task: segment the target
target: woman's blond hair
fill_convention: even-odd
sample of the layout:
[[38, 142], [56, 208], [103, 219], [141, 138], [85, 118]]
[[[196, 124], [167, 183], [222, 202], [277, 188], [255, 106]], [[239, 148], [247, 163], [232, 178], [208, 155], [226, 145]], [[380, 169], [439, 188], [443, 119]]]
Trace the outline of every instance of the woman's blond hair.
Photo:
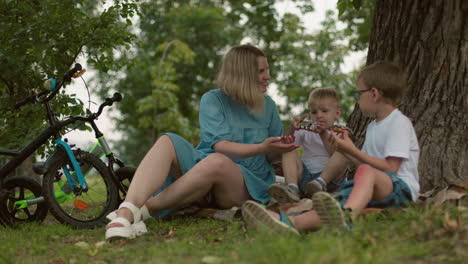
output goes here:
[[247, 44], [232, 47], [224, 57], [222, 65], [216, 81], [217, 84], [224, 93], [232, 98], [236, 102], [241, 105], [245, 106], [255, 113], [259, 113], [263, 111], [264, 105], [264, 96], [259, 87], [258, 78], [258, 57], [266, 57], [263, 51], [251, 45]]

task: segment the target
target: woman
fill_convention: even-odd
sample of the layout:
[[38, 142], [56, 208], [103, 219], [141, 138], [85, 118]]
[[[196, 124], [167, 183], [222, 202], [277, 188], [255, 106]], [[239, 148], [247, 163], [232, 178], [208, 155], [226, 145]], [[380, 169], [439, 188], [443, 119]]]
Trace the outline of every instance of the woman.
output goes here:
[[[162, 135], [146, 155], [136, 171], [125, 200], [119, 207], [118, 211], [107, 216], [113, 220], [106, 226], [106, 239], [121, 238], [131, 238], [146, 232], [146, 228], [143, 221], [152, 214], [167, 209], [176, 208], [193, 202], [207, 195], [211, 197], [219, 208], [229, 208], [242, 205], [246, 200], [252, 199], [264, 203], [270, 199], [267, 192], [268, 186], [274, 182], [274, 172], [269, 162], [280, 157], [282, 153], [296, 149], [299, 145], [282, 143], [283, 128], [274, 101], [265, 94], [270, 76], [267, 58], [262, 51], [252, 45], [242, 45], [231, 48], [225, 56], [217, 81], [219, 89], [211, 90], [202, 96], [199, 117], [201, 132], [201, 143], [194, 149], [191, 144], [179, 136], [169, 133]], [[157, 190], [161, 191], [156, 196], [152, 197]]]

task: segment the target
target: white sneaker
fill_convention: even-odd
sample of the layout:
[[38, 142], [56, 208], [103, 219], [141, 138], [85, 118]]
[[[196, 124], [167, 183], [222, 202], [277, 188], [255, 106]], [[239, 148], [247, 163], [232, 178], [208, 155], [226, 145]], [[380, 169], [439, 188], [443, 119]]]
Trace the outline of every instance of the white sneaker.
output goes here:
[[316, 180], [311, 180], [313, 181], [308, 182], [306, 186], [306, 193], [307, 197], [312, 198], [315, 193], [323, 191], [326, 191], [326, 186], [324, 189], [324, 187], [320, 182]]
[[277, 202], [281, 204], [290, 203], [295, 203], [299, 202], [300, 198], [299, 190], [289, 185], [285, 184], [282, 184], [276, 183], [269, 186], [268, 192], [272, 198], [276, 200]]

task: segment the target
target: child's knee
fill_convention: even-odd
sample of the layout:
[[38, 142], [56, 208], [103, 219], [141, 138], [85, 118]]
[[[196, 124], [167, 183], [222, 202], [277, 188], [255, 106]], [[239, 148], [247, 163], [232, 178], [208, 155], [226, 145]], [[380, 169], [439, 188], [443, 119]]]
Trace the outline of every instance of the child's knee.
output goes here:
[[360, 165], [359, 165], [354, 176], [354, 179], [357, 180], [367, 177], [372, 177], [374, 168], [367, 164], [362, 164]]

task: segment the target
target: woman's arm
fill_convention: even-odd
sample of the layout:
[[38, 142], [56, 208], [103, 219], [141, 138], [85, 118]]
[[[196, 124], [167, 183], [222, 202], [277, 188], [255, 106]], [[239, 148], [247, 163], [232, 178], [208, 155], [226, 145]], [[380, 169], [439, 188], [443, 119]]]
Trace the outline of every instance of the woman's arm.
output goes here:
[[217, 152], [221, 153], [233, 159], [239, 159], [251, 157], [253, 156], [267, 154], [270, 158], [271, 154], [272, 156], [278, 155], [278, 157], [283, 153], [291, 151], [299, 147], [299, 145], [292, 143], [282, 143], [282, 137], [268, 137], [264, 142], [257, 144], [246, 144], [238, 143], [226, 140], [222, 140], [214, 144], [213, 148]]

